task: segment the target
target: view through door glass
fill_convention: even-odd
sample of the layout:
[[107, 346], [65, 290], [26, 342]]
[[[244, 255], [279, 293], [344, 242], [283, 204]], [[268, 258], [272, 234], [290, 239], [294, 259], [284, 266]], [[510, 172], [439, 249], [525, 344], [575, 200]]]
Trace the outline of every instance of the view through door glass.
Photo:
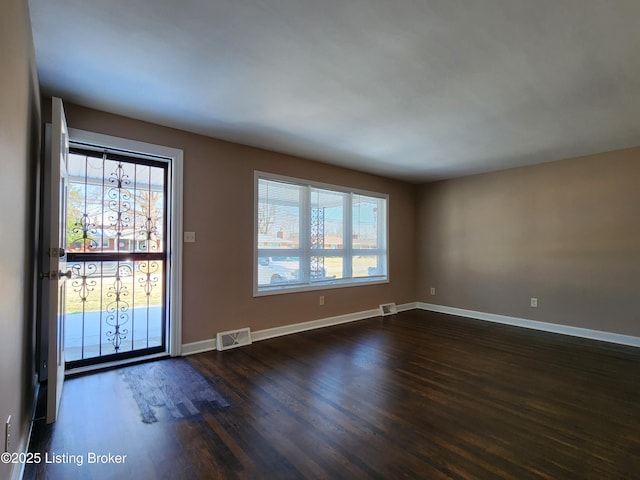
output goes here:
[[166, 351], [166, 307], [167, 207], [168, 203], [167, 192], [168, 166], [166, 162], [87, 150], [71, 147], [68, 159], [69, 184], [67, 202], [67, 219], [66, 244], [68, 267], [73, 273], [67, 285], [65, 339], [67, 368], [71, 368]]

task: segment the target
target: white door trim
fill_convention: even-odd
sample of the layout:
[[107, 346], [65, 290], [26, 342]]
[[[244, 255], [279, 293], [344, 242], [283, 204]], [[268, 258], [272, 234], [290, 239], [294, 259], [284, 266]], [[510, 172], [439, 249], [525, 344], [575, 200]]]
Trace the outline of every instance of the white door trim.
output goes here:
[[75, 144], [81, 144], [113, 150], [121, 150], [128, 153], [144, 155], [153, 155], [169, 159], [170, 191], [171, 204], [170, 209], [170, 228], [171, 249], [168, 260], [171, 267], [170, 290], [168, 294], [168, 303], [170, 322], [168, 331], [167, 348], [170, 356], [180, 356], [182, 343], [182, 262], [183, 240], [182, 234], [183, 228], [183, 150], [139, 141], [71, 128], [69, 128], [70, 141]]

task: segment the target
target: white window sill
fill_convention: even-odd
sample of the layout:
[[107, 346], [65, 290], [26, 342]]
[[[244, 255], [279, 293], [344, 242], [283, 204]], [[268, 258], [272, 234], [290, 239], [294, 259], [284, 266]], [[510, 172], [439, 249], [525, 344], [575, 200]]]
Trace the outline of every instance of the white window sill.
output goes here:
[[363, 286], [389, 283], [388, 277], [368, 277], [366, 278], [361, 278], [338, 280], [323, 282], [316, 282], [312, 283], [270, 286], [261, 286], [254, 290], [254, 297], [275, 295], [293, 293], [314, 291], [341, 288]]

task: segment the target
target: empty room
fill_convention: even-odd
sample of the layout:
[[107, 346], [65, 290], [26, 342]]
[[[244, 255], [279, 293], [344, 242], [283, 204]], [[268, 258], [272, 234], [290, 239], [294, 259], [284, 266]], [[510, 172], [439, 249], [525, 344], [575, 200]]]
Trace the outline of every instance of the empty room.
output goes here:
[[479, 479], [640, 479], [640, 175], [640, 3], [634, 0], [441, 2], [437, 1], [188, 0], [81, 2], [70, 0], [6, 0], [1, 7], [0, 146], [1, 324], [0, 418], [4, 435], [0, 479], [341, 479], [370, 478]]

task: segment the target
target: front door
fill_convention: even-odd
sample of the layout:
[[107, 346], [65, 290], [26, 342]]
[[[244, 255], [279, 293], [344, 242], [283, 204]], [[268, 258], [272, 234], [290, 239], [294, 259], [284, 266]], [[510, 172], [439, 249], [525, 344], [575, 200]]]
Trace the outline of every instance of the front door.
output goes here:
[[53, 423], [57, 418], [64, 378], [65, 362], [64, 341], [66, 281], [71, 272], [66, 270], [66, 254], [65, 249], [67, 182], [68, 132], [62, 102], [59, 98], [52, 98], [52, 123], [48, 148], [48, 158], [46, 171], [45, 204], [46, 216], [49, 220], [45, 226], [44, 232], [45, 246], [44, 251], [49, 260], [44, 262], [42, 267], [49, 270], [43, 272], [43, 281], [49, 283], [43, 287], [45, 294], [43, 304], [45, 321], [48, 327], [48, 352], [46, 367], [48, 376], [47, 399], [47, 423]]

